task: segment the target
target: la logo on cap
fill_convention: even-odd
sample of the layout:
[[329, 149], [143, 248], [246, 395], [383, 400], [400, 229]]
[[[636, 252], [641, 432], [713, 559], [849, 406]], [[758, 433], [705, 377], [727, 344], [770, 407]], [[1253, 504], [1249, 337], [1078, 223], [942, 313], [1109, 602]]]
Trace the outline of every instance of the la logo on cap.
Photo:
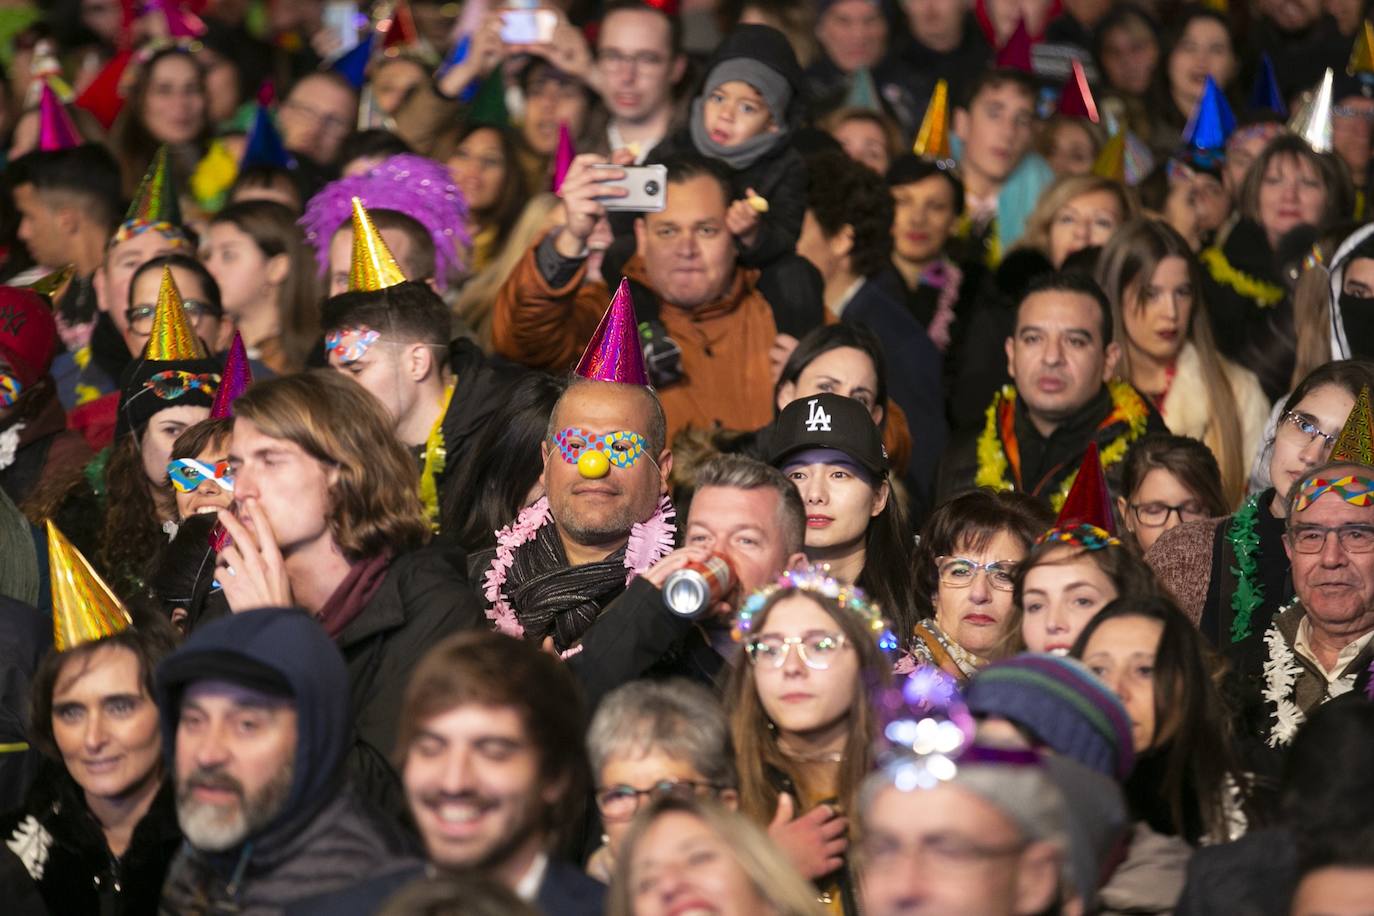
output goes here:
[[827, 432], [831, 431], [831, 416], [820, 406], [818, 398], [808, 400], [809, 413], [805, 425], [809, 432], [823, 431]]

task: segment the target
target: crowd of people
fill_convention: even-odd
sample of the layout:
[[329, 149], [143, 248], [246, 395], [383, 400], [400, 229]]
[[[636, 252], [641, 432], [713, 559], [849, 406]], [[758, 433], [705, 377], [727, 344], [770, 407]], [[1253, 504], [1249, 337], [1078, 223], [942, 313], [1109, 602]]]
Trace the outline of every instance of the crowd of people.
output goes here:
[[0, 6], [0, 910], [17, 914], [387, 914], [836, 914], [1369, 916], [1374, 889], [1374, 23], [1350, 0], [1129, 0], [547, 0], [541, 3], [277, 0], [20, 0]]

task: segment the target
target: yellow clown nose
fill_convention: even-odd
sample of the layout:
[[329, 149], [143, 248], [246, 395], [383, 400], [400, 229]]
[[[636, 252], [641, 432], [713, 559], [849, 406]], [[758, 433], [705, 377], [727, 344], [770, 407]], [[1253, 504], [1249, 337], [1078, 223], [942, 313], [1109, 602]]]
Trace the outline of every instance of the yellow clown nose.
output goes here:
[[587, 479], [599, 479], [608, 475], [610, 468], [610, 461], [602, 450], [597, 449], [584, 451], [577, 460], [577, 467], [580, 475]]

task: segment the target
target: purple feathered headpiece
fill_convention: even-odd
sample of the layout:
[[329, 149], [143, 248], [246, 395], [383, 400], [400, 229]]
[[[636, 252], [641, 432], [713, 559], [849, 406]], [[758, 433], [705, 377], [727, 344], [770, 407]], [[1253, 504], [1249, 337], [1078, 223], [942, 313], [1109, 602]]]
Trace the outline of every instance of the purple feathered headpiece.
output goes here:
[[352, 218], [351, 198], [359, 197], [369, 212], [386, 209], [404, 213], [424, 225], [434, 242], [436, 284], [443, 289], [450, 272], [463, 266], [456, 246], [470, 247], [471, 240], [466, 228], [468, 208], [462, 193], [443, 166], [428, 158], [409, 154], [391, 156], [366, 173], [331, 182], [311, 198], [300, 221], [309, 242], [315, 249], [321, 275], [328, 270], [329, 244], [335, 232]]

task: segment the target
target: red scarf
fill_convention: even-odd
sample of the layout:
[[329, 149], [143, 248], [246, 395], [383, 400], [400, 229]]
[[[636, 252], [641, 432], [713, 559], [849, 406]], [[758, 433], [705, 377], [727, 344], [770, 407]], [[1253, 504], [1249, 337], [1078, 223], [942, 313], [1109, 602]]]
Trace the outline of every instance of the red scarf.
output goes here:
[[322, 607], [317, 617], [329, 636], [335, 638], [359, 615], [384, 581], [393, 557], [392, 552], [388, 549], [375, 556], [353, 564], [346, 576]]

